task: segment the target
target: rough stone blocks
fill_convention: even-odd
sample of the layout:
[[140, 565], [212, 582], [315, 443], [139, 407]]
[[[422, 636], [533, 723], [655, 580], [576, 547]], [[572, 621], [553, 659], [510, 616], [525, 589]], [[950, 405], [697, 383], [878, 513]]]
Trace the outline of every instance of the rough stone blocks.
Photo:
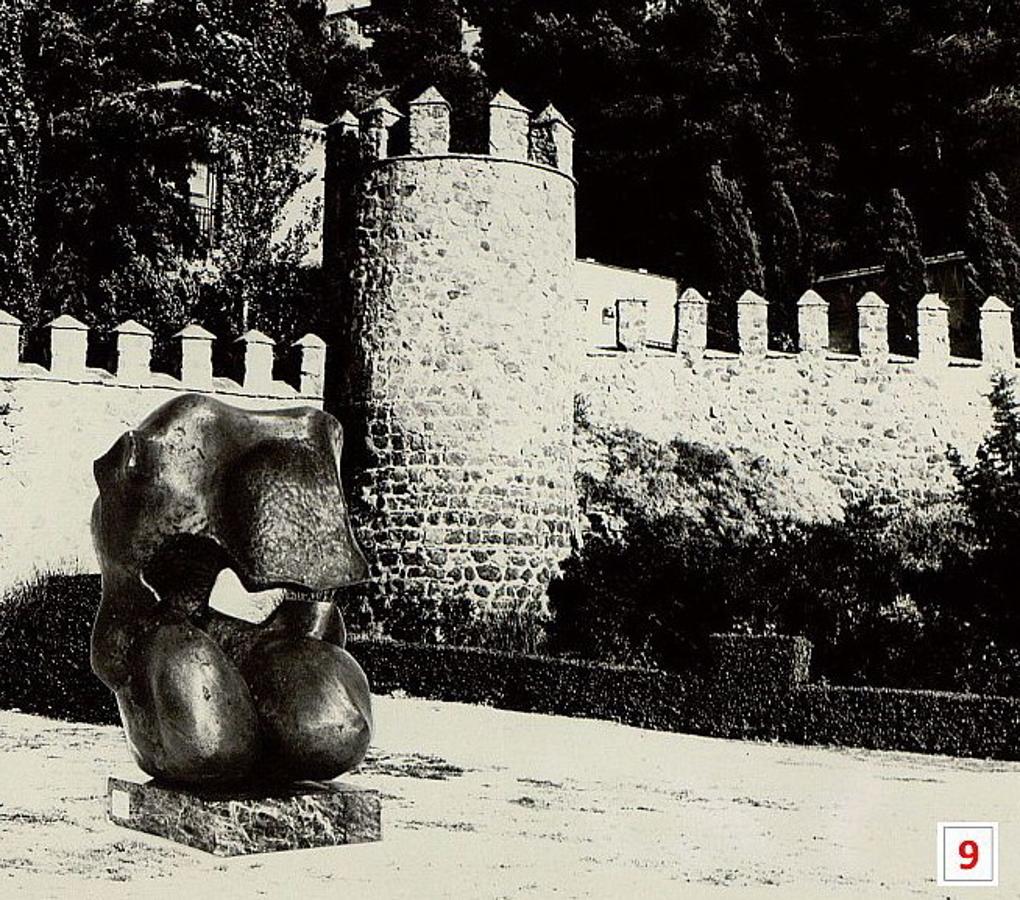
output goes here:
[[574, 262], [574, 183], [562, 173], [526, 162], [480, 157], [404, 158], [387, 160], [368, 171], [358, 186], [360, 223], [352, 237], [349, 296], [354, 311], [345, 406], [352, 426], [347, 433], [359, 462], [351, 467], [364, 507], [373, 511], [370, 523], [354, 515], [358, 536], [374, 564], [375, 585], [389, 597], [468, 600], [477, 605], [541, 606], [549, 578], [569, 552], [574, 507], [572, 432], [575, 369], [572, 297], [568, 293]]
[[305, 782], [262, 792], [237, 793], [187, 790], [156, 784], [109, 778], [108, 785], [109, 817], [115, 824], [172, 840], [223, 857], [267, 852], [370, 842], [381, 840], [381, 804], [378, 792], [338, 783]]

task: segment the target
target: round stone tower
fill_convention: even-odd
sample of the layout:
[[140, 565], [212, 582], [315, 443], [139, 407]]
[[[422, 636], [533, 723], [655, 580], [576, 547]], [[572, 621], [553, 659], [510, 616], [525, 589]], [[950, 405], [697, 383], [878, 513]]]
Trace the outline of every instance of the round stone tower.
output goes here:
[[[332, 163], [341, 187], [334, 217], [341, 281], [341, 326], [345, 334], [341, 406], [346, 425], [358, 508], [355, 526], [373, 564], [376, 589], [393, 605], [417, 600], [540, 608], [557, 563], [568, 554], [575, 512], [572, 455], [575, 328], [569, 287], [575, 255], [575, 183], [572, 176], [572, 130], [552, 106], [538, 117], [501, 91], [490, 104], [490, 152], [486, 155], [453, 154], [449, 151], [450, 107], [432, 88], [411, 104], [407, 119], [385, 101], [379, 101], [356, 119], [348, 114], [334, 123]], [[408, 154], [389, 155], [390, 129], [407, 125]]]

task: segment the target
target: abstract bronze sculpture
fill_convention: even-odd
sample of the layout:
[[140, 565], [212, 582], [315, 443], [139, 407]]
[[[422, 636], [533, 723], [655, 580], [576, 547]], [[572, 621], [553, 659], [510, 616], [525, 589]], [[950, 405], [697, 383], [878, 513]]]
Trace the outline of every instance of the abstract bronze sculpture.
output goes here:
[[[340, 480], [341, 427], [332, 416], [313, 408], [251, 413], [199, 395], [185, 395], [158, 408], [138, 428], [123, 435], [93, 466], [100, 493], [93, 509], [92, 530], [102, 572], [102, 601], [93, 630], [91, 653], [93, 671], [114, 691], [131, 750], [142, 770], [161, 781], [206, 786], [334, 778], [358, 764], [366, 752], [372, 729], [369, 687], [363, 671], [345, 649], [345, 629], [330, 590], [363, 579], [368, 569], [351, 531]], [[219, 572], [232, 567], [249, 591], [285, 587], [285, 599], [265, 623], [253, 624], [210, 610], [208, 599]]]

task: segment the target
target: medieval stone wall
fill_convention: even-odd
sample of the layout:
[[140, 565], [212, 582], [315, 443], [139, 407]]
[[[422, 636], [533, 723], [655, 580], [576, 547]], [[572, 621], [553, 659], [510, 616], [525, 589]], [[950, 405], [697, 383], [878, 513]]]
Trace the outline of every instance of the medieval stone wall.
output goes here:
[[[571, 440], [575, 401], [597, 425], [627, 427], [664, 441], [676, 438], [764, 456], [803, 498], [797, 510], [811, 517], [837, 517], [847, 502], [885, 491], [900, 497], [945, 492], [954, 485], [946, 449], [971, 455], [992, 422], [987, 397], [994, 372], [1016, 370], [1009, 307], [992, 297], [981, 312], [981, 359], [963, 360], [951, 356], [948, 308], [936, 294], [920, 299], [916, 358], [890, 355], [887, 305], [871, 292], [855, 304], [857, 354], [834, 353], [829, 305], [815, 292], [805, 294], [798, 306], [800, 346], [796, 354], [769, 351], [768, 301], [750, 291], [736, 299], [739, 354], [707, 349], [707, 301], [692, 289], [676, 298], [672, 281], [624, 271], [586, 288], [575, 261], [572, 130], [552, 106], [537, 117], [501, 91], [490, 104], [490, 155], [468, 156], [449, 153], [449, 105], [433, 88], [410, 105], [407, 155], [390, 156], [391, 132], [405, 117], [385, 101], [336, 122], [331, 138], [340, 182], [333, 220], [340, 249], [339, 332], [348, 336], [340, 413], [345, 419], [357, 492], [354, 523], [374, 565], [375, 587], [389, 603], [466, 599], [477, 604], [542, 602], [549, 577], [568, 552], [576, 519]], [[613, 340], [592, 325], [591, 294], [603, 307], [614, 298]]]
[[823, 519], [837, 516], [846, 502], [887, 491], [904, 498], [914, 495], [945, 493], [955, 484], [945, 450], [952, 445], [969, 458], [992, 423], [987, 397], [991, 384], [988, 371], [979, 366], [959, 364], [936, 374], [919, 371], [915, 363], [893, 361], [870, 369], [853, 359], [836, 357], [806, 362], [779, 354], [756, 358], [719, 353], [691, 362], [658, 352], [643, 355], [598, 353], [588, 357], [581, 383], [581, 402], [591, 420], [599, 425], [629, 428], [664, 442], [675, 437], [726, 450], [742, 449], [769, 458], [778, 476], [790, 479], [804, 502], [798, 506]]
[[888, 307], [876, 294], [866, 294], [857, 305], [859, 355], [829, 351], [829, 311], [824, 299], [812, 291], [804, 295], [799, 306], [801, 349], [795, 354], [768, 351], [766, 300], [748, 292], [737, 305], [741, 353], [706, 350], [706, 301], [695, 291], [687, 290], [676, 305], [673, 348], [646, 340], [647, 314], [641, 301], [621, 300], [617, 306], [617, 350], [588, 350], [579, 382], [579, 401], [592, 423], [633, 429], [661, 441], [676, 437], [727, 450], [744, 449], [767, 458], [795, 484], [815, 516], [836, 517], [847, 502], [886, 492], [902, 497], [946, 493], [956, 484], [946, 452], [951, 447], [970, 458], [992, 424], [988, 397], [995, 373], [1016, 371], [1010, 308], [992, 297], [981, 310], [980, 360], [950, 356], [948, 308], [934, 294], [918, 303], [918, 357], [890, 355], [888, 343]]
[[[619, 273], [614, 312], [615, 342], [591, 328], [578, 301], [571, 129], [552, 106], [536, 116], [501, 91], [491, 102], [489, 155], [450, 153], [449, 106], [431, 89], [409, 106], [406, 155], [390, 155], [390, 131], [404, 116], [384, 101], [334, 123], [329, 137], [327, 265], [336, 282], [336, 395], [327, 404], [345, 426], [345, 466], [356, 530], [374, 569], [374, 589], [390, 603], [540, 604], [577, 526], [573, 437], [575, 400], [595, 424], [628, 427], [660, 440], [681, 439], [761, 454], [804, 495], [811, 516], [836, 516], [847, 501], [885, 490], [901, 495], [947, 491], [953, 484], [946, 448], [971, 454], [992, 423], [987, 398], [994, 373], [1017, 371], [1010, 307], [992, 297], [981, 310], [978, 360], [953, 357], [947, 307], [936, 294], [920, 299], [916, 358], [889, 354], [887, 304], [870, 292], [855, 305], [857, 354], [834, 353], [830, 309], [821, 296], [810, 291], [799, 301], [799, 352], [769, 351], [767, 301], [750, 292], [736, 300], [739, 354], [707, 350], [707, 302], [694, 290], [684, 291], [664, 320], [669, 280]], [[51, 323], [49, 364], [28, 363], [19, 356], [19, 322], [0, 312], [0, 587], [41, 569], [94, 568], [87, 521], [94, 496], [91, 462], [155, 407], [184, 391], [203, 391], [241, 405], [262, 408], [324, 402], [326, 344], [310, 336], [298, 342], [294, 387], [275, 378], [273, 342], [254, 331], [240, 340], [243, 373], [232, 379], [212, 370], [211, 334], [191, 325], [178, 335], [180, 367], [173, 376], [151, 370], [152, 333], [132, 321], [116, 329], [117, 361], [110, 372], [87, 364], [88, 331], [68, 316]]]
[[[449, 155], [448, 106], [433, 90], [411, 106], [411, 156], [386, 157], [386, 130], [397, 114], [379, 105], [362, 115], [357, 185], [344, 192], [358, 204], [347, 267], [350, 275], [342, 318], [349, 334], [344, 415], [350, 440], [361, 444], [350, 453], [361, 504], [355, 504], [354, 524], [374, 566], [377, 587], [395, 603], [415, 597], [442, 600], [465, 598], [475, 603], [540, 602], [557, 563], [568, 554], [575, 507], [571, 450], [577, 338], [570, 287], [574, 261], [574, 183], [568, 172], [529, 156], [530, 113], [503, 95], [493, 102], [491, 156]], [[557, 123], [549, 123], [554, 149]]]
[[152, 371], [150, 361], [153, 334], [134, 321], [118, 327], [115, 372], [86, 365], [88, 333], [84, 325], [66, 315], [51, 323], [49, 363], [45, 366], [19, 359], [19, 322], [0, 310], [0, 590], [39, 573], [62, 571], [98, 572], [90, 540], [90, 510], [97, 492], [92, 472], [93, 461], [107, 451], [123, 432], [136, 426], [158, 406], [185, 392], [205, 393], [241, 407], [259, 409], [322, 404], [325, 344], [309, 335], [297, 345], [297, 386], [273, 379], [274, 348], [267, 336], [251, 331], [240, 343], [243, 373], [235, 380], [212, 373], [212, 335], [193, 325], [178, 334], [180, 364], [177, 376]]

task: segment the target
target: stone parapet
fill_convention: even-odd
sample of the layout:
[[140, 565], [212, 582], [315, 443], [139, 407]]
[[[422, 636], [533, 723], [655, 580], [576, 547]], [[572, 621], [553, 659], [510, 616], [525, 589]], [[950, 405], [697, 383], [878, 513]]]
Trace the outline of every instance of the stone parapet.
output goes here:
[[243, 373], [238, 380], [213, 374], [213, 345], [217, 337], [197, 324], [188, 325], [172, 336], [177, 348], [178, 368], [175, 376], [152, 368], [153, 331], [131, 319], [112, 329], [116, 339], [116, 364], [112, 371], [87, 365], [90, 328], [69, 315], [61, 315], [47, 326], [50, 336], [46, 366], [23, 360], [20, 351], [22, 322], [0, 309], [0, 382], [38, 380], [117, 387], [152, 387], [160, 389], [294, 399], [322, 405], [326, 360], [326, 344], [315, 335], [307, 335], [293, 345], [299, 357], [300, 382], [294, 385], [274, 378], [275, 341], [260, 332], [250, 331], [237, 340], [243, 351]]
[[630, 352], [644, 352], [647, 346], [648, 314], [648, 303], [645, 299], [626, 298], [617, 299], [616, 306], [617, 349]]
[[737, 300], [737, 323], [739, 347], [742, 353], [753, 355], [764, 355], [768, 349], [768, 303], [766, 299], [753, 291], [748, 290]]
[[1016, 355], [1012, 315], [1013, 309], [996, 296], [988, 298], [981, 308], [980, 315], [980, 323], [982, 358], [986, 365], [1012, 372], [1016, 367]]

